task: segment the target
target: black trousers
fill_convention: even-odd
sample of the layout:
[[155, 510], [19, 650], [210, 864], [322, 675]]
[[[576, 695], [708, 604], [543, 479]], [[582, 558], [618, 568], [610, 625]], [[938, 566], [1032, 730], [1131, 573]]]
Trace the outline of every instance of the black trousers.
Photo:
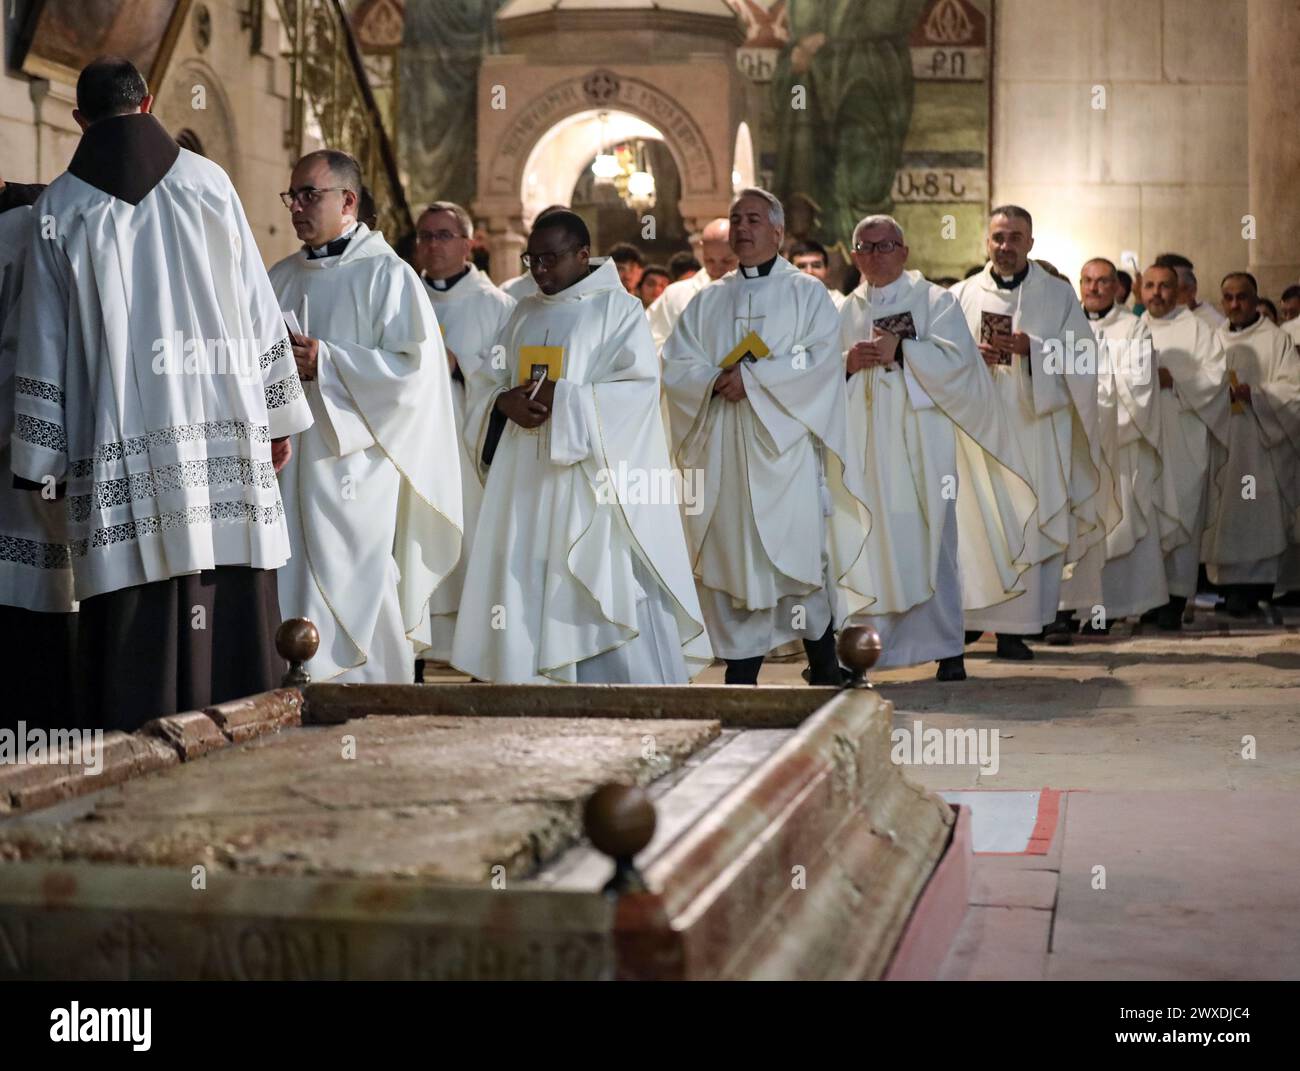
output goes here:
[[78, 676], [75, 662], [78, 615], [74, 613], [44, 613], [8, 606], [0, 606], [0, 649], [10, 670], [4, 696], [0, 701], [0, 727], [16, 731], [18, 721], [23, 721], [26, 727], [46, 730], [77, 727], [74, 683]]
[[79, 704], [83, 727], [133, 731], [153, 718], [204, 707], [277, 687], [286, 667], [274, 649], [274, 637], [281, 621], [275, 572], [242, 566], [222, 566], [204, 572], [127, 588], [86, 599], [81, 603], [78, 642], [78, 660], [83, 681]]

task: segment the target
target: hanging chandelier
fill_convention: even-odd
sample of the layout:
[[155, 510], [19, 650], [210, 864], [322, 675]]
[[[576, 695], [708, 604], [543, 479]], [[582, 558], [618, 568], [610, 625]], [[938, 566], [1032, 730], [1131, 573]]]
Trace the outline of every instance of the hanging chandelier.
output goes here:
[[596, 186], [614, 187], [620, 199], [634, 211], [644, 211], [654, 207], [656, 200], [656, 182], [646, 154], [645, 144], [638, 139], [610, 146], [608, 134], [608, 113], [602, 112], [599, 116], [599, 137], [596, 154], [591, 170]]

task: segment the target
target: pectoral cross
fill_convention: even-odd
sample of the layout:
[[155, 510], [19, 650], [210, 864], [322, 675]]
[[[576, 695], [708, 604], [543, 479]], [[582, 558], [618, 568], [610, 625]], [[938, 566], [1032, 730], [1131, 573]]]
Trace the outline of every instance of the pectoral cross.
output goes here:
[[754, 330], [753, 325], [754, 321], [761, 321], [765, 320], [765, 316], [754, 316], [752, 312], [753, 297], [752, 293], [747, 295], [747, 314], [743, 317], [738, 315], [734, 319], [739, 323], [742, 319], [746, 322], [742, 334], [742, 338]]

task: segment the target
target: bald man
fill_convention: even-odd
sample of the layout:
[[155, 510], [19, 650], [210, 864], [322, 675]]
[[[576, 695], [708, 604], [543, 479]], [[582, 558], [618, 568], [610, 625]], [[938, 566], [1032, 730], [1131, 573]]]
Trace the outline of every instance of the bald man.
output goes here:
[[717, 218], [707, 224], [701, 236], [700, 249], [697, 257], [704, 268], [688, 278], [672, 284], [651, 304], [648, 310], [652, 335], [657, 349], [661, 352], [685, 308], [699, 291], [736, 268], [738, 260], [729, 243], [729, 219]]

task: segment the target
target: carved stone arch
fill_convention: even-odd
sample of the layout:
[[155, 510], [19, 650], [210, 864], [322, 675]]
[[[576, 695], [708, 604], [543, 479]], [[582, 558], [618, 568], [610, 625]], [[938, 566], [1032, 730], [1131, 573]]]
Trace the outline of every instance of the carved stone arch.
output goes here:
[[235, 185], [239, 184], [240, 154], [233, 110], [218, 75], [205, 61], [191, 56], [171, 66], [156, 97], [154, 113], [174, 137], [187, 130], [202, 146], [204, 155], [222, 167]]
[[555, 126], [574, 115], [593, 110], [624, 112], [646, 121], [661, 132], [681, 176], [684, 196], [708, 196], [725, 183], [719, 176], [717, 160], [700, 125], [687, 107], [657, 86], [643, 80], [598, 69], [583, 76], [565, 78], [536, 96], [496, 141], [486, 171], [487, 184], [480, 184], [480, 199], [518, 196], [524, 180], [525, 166], [534, 148]]

